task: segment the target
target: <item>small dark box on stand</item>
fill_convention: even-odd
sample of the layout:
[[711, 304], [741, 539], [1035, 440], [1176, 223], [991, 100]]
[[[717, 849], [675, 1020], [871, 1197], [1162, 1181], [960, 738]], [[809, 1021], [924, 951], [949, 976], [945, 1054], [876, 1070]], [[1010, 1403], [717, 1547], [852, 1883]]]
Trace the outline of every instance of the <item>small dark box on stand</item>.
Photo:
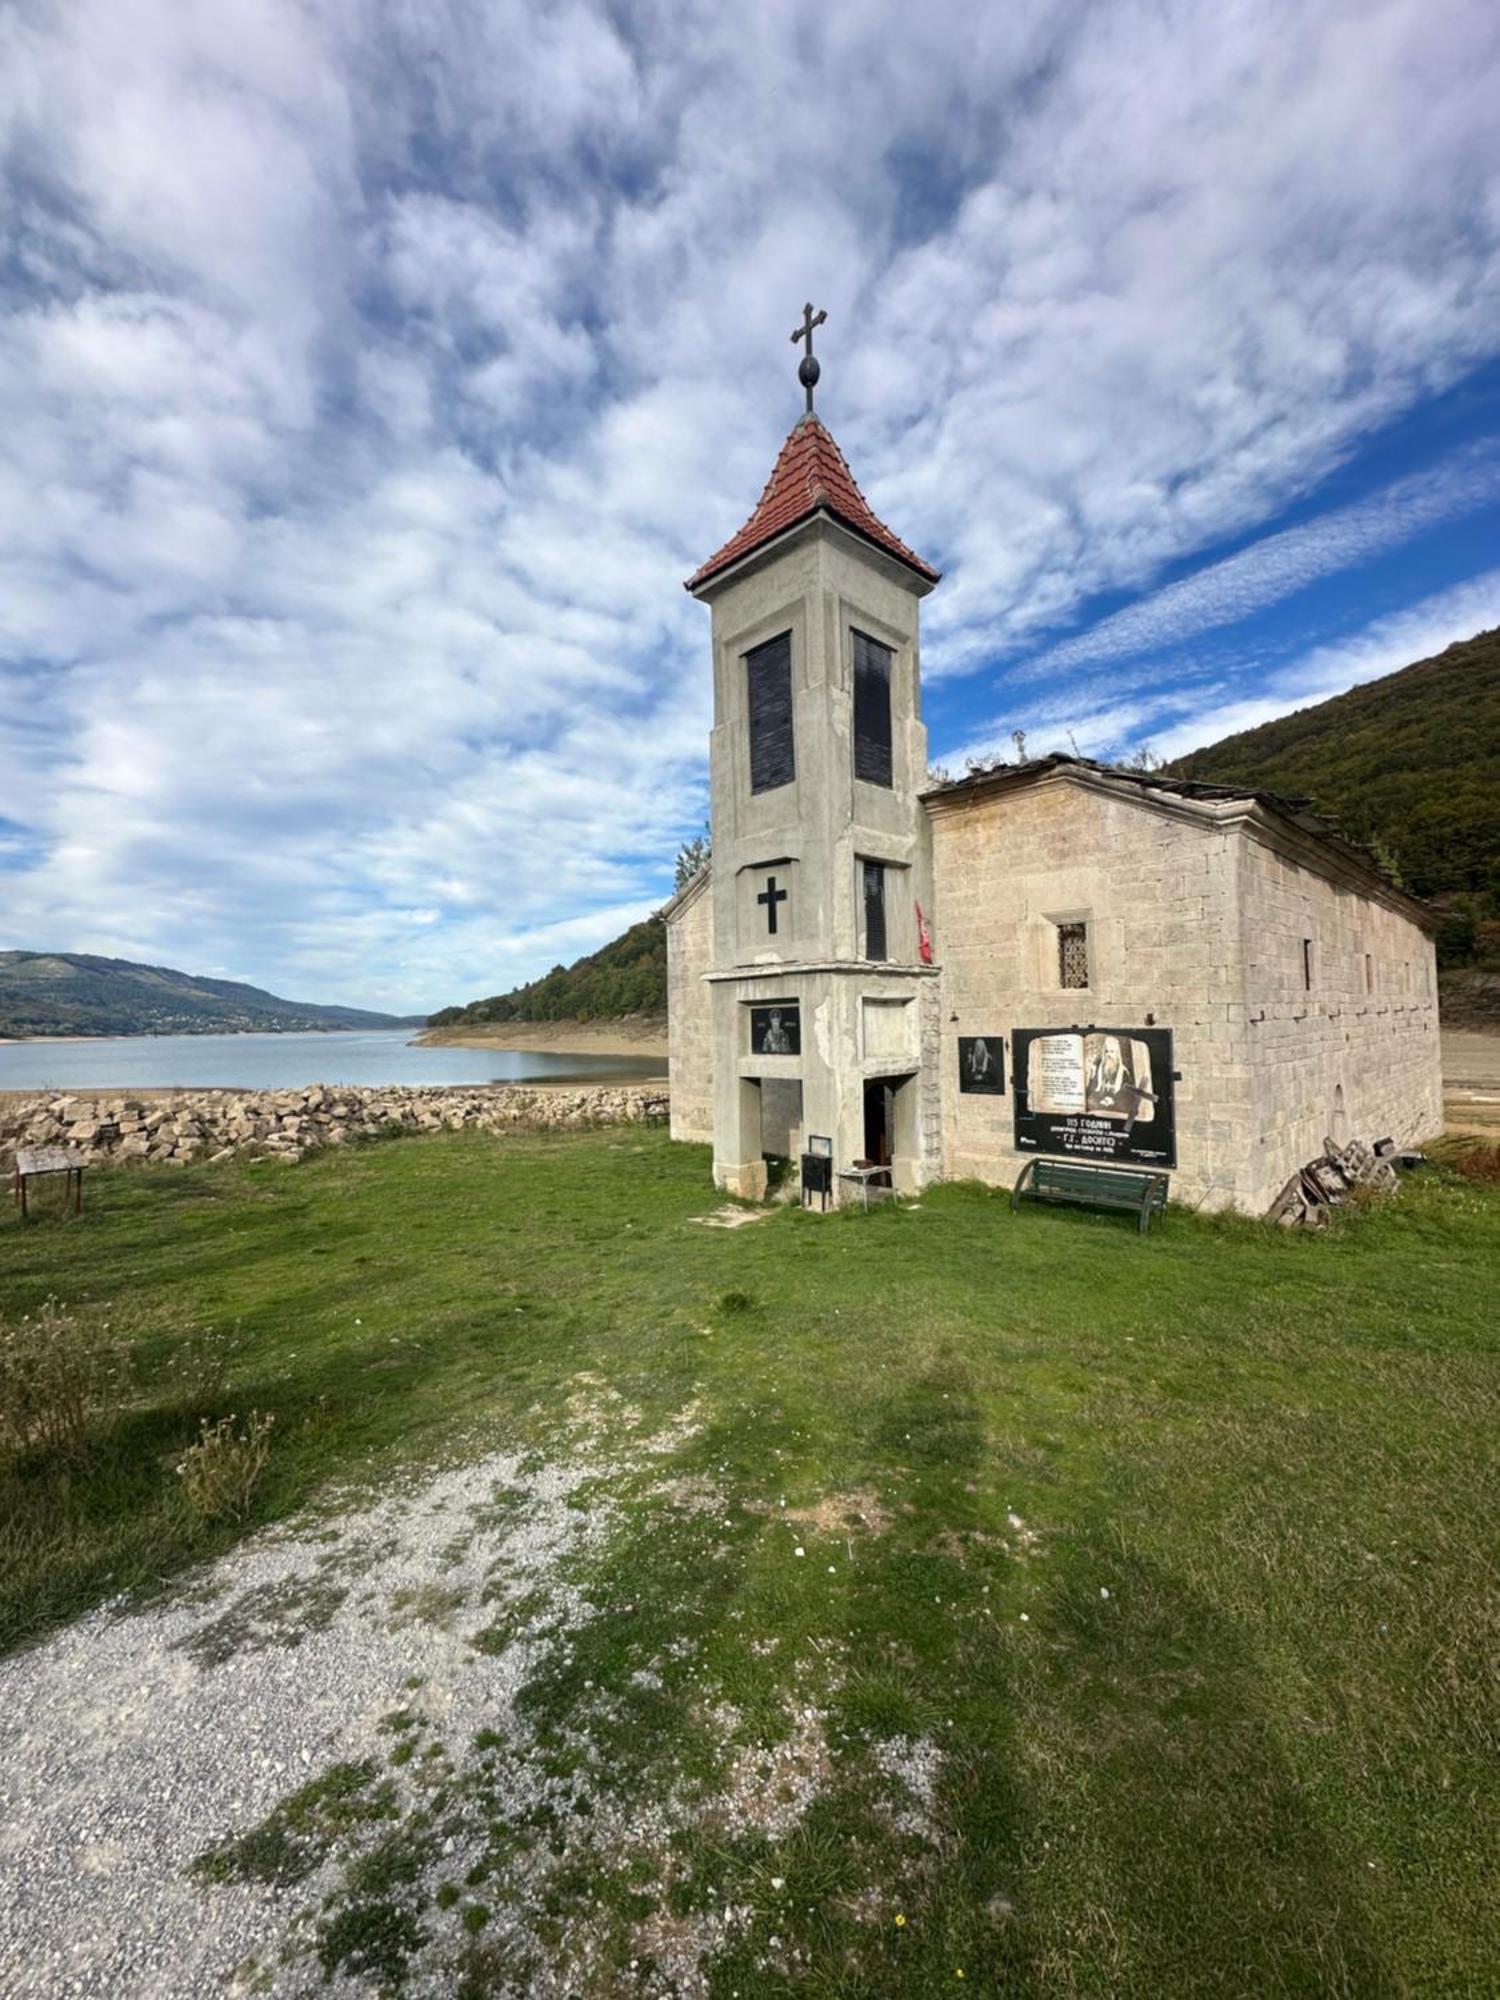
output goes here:
[[808, 1149], [801, 1154], [801, 1180], [802, 1202], [806, 1206], [809, 1195], [819, 1195], [822, 1209], [826, 1211], [829, 1205], [833, 1182], [832, 1139], [809, 1134]]

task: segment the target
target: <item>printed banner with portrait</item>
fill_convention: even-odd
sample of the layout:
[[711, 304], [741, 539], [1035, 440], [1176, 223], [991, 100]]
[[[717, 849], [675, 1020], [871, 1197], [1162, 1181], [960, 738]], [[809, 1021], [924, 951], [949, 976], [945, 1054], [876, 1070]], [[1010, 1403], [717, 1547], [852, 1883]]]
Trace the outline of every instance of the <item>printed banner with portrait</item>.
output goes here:
[[1002, 1036], [958, 1036], [959, 1074], [960, 1093], [1002, 1095], [1004, 1091], [1004, 1045]]
[[1012, 1040], [1015, 1146], [1021, 1151], [1169, 1168], [1176, 1165], [1171, 1031], [1154, 1028], [1015, 1029]]

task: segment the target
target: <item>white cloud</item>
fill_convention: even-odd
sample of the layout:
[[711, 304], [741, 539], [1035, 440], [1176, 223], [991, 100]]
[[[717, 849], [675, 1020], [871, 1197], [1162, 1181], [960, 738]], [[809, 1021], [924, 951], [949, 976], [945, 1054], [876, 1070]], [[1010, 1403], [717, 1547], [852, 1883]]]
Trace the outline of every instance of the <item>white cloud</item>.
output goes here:
[[[1500, 146], [1493, 114], [1500, 22], [1476, 0], [1433, 14], [1410, 0], [897, 8], [733, 10], [693, 0], [622, 11], [599, 4], [312, 8], [287, 0], [226, 0], [211, 7], [77, 5], [0, 16], [0, 252], [12, 286], [0, 332], [0, 794], [5, 939], [216, 965], [299, 994], [417, 1006], [495, 990], [603, 937], [669, 888], [671, 850], [702, 819], [708, 691], [706, 620], [679, 580], [745, 518], [797, 406], [788, 331], [805, 296], [829, 306], [823, 404], [876, 508], [949, 574], [926, 610], [930, 670], [959, 673], [1044, 636], [1100, 591], [1140, 589], [1167, 564], [1254, 529], [1397, 415], [1500, 346]], [[1371, 551], [1458, 500], [1421, 489], [1237, 557], [1097, 642], [1156, 645]], [[1122, 689], [1069, 691], [1037, 723], [1093, 738], [1177, 721]]]
[[[1156, 733], [1145, 732], [1156, 755], [1171, 759], [1323, 700], [1444, 650], [1454, 640], [1500, 624], [1500, 567], [1454, 589], [1436, 594], [1401, 612], [1380, 619], [1346, 640], [1316, 648], [1269, 676], [1260, 693], [1200, 706]], [[1143, 739], [1138, 729], [1124, 740], [1133, 748]]]
[[1126, 758], [1143, 749], [1168, 761], [1439, 653], [1456, 640], [1500, 624], [1500, 571], [1499, 567], [1379, 619], [1333, 643], [1318, 646], [1273, 669], [1249, 664], [1244, 680], [1255, 692], [1233, 691], [1222, 680], [1153, 692], [1149, 690], [1094, 708], [1082, 700], [1041, 696], [1028, 686], [1019, 690], [1008, 720], [987, 723], [957, 747], [941, 751], [940, 764], [956, 776], [968, 762], [1015, 761], [1014, 730], [1022, 731], [1028, 758], [1061, 751], [1107, 760]]
[[1500, 501], [1500, 455], [1490, 448], [1463, 451], [1435, 469], [1406, 477], [1371, 497], [1261, 539], [1244, 550], [1164, 588], [1010, 670], [1012, 679], [1031, 680], [1087, 664], [1128, 658], [1239, 621], [1322, 578], [1363, 565], [1441, 524]]

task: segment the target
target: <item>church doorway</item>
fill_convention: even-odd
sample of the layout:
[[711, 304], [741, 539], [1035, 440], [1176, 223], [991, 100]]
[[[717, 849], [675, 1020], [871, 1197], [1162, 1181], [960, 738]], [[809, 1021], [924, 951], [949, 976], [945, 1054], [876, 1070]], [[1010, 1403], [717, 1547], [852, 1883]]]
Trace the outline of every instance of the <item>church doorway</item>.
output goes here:
[[903, 1156], [911, 1150], [914, 1139], [909, 1112], [915, 1078], [910, 1075], [867, 1080], [864, 1086], [864, 1158], [870, 1163], [890, 1170], [898, 1166], [911, 1167], [911, 1160]]
[[894, 1130], [893, 1089], [888, 1079], [873, 1079], [864, 1084], [864, 1159], [875, 1166], [890, 1167], [893, 1155]]
[[912, 1192], [919, 1186], [918, 1165], [917, 1075], [911, 1073], [866, 1080], [863, 1091], [864, 1160], [885, 1170], [887, 1177], [883, 1184], [897, 1191]]

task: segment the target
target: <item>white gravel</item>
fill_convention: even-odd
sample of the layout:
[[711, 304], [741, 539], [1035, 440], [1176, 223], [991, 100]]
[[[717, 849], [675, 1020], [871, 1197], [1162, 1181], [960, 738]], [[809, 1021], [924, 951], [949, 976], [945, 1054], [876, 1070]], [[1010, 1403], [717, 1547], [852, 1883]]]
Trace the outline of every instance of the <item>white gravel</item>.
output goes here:
[[[343, 1957], [330, 1981], [317, 1955], [329, 1914], [346, 1908], [361, 1843], [391, 1838], [421, 1852], [422, 1938], [407, 1957], [411, 2000], [451, 1995], [467, 1937], [458, 1897], [439, 1897], [485, 1859], [488, 1826], [568, 1828], [564, 1840], [522, 1838], [504, 1876], [471, 1891], [489, 1907], [482, 1939], [507, 1993], [545, 2000], [603, 1990], [605, 1914], [573, 1909], [562, 1945], [543, 1923], [556, 1868], [593, 1856], [609, 1867], [638, 1866], [661, 1898], [674, 1873], [676, 1836], [690, 1828], [784, 1839], [834, 1777], [824, 1704], [837, 1676], [825, 1663], [789, 1662], [785, 1726], [769, 1742], [745, 1741], [737, 1712], [699, 1693], [723, 1754], [717, 1785], [660, 1774], [650, 1789], [607, 1784], [604, 1745], [622, 1720], [618, 1696], [586, 1679], [559, 1744], [535, 1733], [517, 1699], [542, 1669], [565, 1666], [587, 1621], [632, 1613], [630, 1604], [593, 1603], [614, 1535], [630, 1523], [614, 1495], [642, 1492], [682, 1519], [720, 1508], [710, 1481], [674, 1479], [671, 1458], [703, 1419], [695, 1402], [649, 1436], [636, 1413], [592, 1377], [580, 1376], [558, 1462], [495, 1453], [329, 1519], [327, 1513], [248, 1540], [153, 1607], [108, 1606], [0, 1667], [0, 1996], [13, 2000], [79, 1995], [185, 2000], [210, 1994], [351, 1997], [381, 1990]], [[332, 1766], [370, 1761], [393, 1792], [398, 1818], [365, 1824], [308, 1853], [310, 1873], [280, 1889], [255, 1881], [198, 1881], [189, 1870], [206, 1852], [241, 1838]], [[755, 1916], [750, 1905], [725, 1899], [684, 1918], [662, 1901], [638, 1926], [640, 1993], [707, 2000], [711, 1961]], [[929, 1838], [942, 1753], [925, 1737], [882, 1745], [868, 1769], [897, 1831]], [[694, 1642], [683, 1634], [625, 1677], [626, 1689], [660, 1690], [665, 1659], [691, 1658]], [[437, 1790], [451, 1800], [437, 1826], [425, 1808]]]
[[[200, 1996], [223, 1985], [254, 1949], [265, 1963], [306, 1884], [282, 1897], [260, 1885], [197, 1886], [184, 1872], [204, 1850], [257, 1824], [288, 1794], [340, 1761], [389, 1756], [392, 1739], [379, 1720], [404, 1705], [425, 1717], [449, 1744], [465, 1745], [479, 1728], [512, 1729], [511, 1705], [539, 1648], [523, 1637], [497, 1655], [475, 1650], [468, 1635], [495, 1618], [495, 1595], [542, 1594], [551, 1618], [571, 1624], [589, 1614], [559, 1570], [604, 1530], [604, 1515], [568, 1506], [569, 1496], [601, 1470], [597, 1461], [539, 1468], [496, 1454], [348, 1517], [332, 1541], [326, 1521], [254, 1538], [202, 1573], [168, 1606], [125, 1612], [106, 1606], [30, 1652], [0, 1663], [0, 1992], [8, 1996]], [[462, 1595], [445, 1626], [402, 1610], [403, 1595], [433, 1588]], [[315, 1963], [278, 1972], [274, 1992], [328, 1991]]]

